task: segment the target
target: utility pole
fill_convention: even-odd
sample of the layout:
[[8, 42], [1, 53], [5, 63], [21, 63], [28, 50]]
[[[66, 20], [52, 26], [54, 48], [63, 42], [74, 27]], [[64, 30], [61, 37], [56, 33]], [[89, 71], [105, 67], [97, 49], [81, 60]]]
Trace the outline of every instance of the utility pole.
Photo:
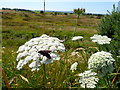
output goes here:
[[44, 1], [44, 14], [45, 12], [45, 0]]

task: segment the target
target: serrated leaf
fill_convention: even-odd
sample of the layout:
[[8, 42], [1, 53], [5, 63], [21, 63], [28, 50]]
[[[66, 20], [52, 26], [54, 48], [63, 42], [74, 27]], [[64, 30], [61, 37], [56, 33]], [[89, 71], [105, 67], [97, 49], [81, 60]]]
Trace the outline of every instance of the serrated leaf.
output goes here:
[[28, 79], [21, 75], [20, 76], [21, 78], [28, 83], [29, 83]]

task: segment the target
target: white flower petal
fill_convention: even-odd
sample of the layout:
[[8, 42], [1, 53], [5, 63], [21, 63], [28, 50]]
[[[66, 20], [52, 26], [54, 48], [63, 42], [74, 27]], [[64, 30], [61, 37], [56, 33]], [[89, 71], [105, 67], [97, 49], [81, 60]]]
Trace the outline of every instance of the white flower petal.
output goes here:
[[72, 38], [73, 41], [76, 40], [82, 39], [84, 37], [80, 36], [76, 36]]
[[74, 69], [75, 71], [78, 64], [77, 62], [76, 62], [72, 64], [70, 68], [70, 70], [74, 71]]
[[99, 73], [102, 77], [103, 76], [109, 72], [113, 71], [114, 70], [113, 63], [115, 60], [112, 58], [111, 53], [103, 51], [99, 52], [96, 52], [98, 53], [92, 54], [93, 55], [89, 58], [88, 63], [88, 67], [89, 69], [93, 69], [95, 71], [99, 71]]
[[[63, 51], [61, 52], [65, 51], [65, 47], [64, 46], [60, 41], [58, 38], [52, 37], [47, 36], [49, 35], [44, 34], [40, 37], [34, 38], [30, 40], [23, 45], [19, 47], [18, 52], [17, 50], [18, 55], [16, 59], [18, 62], [19, 60], [17, 67], [19, 69], [21, 69], [23, 65], [27, 64], [28, 62], [32, 60], [34, 62], [30, 62], [32, 63], [28, 66], [33, 69], [32, 70], [32, 71], [36, 70], [40, 70], [39, 69], [40, 64], [45, 64], [52, 63], [54, 59], [55, 60], [60, 60], [60, 58], [57, 54], [57, 51]], [[48, 53], [51, 57], [51, 59], [50, 59], [45, 56], [47, 55], [43, 53], [39, 53], [37, 52], [41, 51], [45, 52], [45, 49], [47, 52], [47, 50], [51, 52], [49, 53], [48, 51]]]
[[103, 36], [95, 34], [92, 38], [91, 36], [90, 39], [92, 39], [93, 42], [96, 42], [101, 45], [106, 44], [110, 44], [111, 39], [106, 36]]
[[96, 75], [98, 74], [94, 72], [93, 72], [90, 70], [84, 72], [80, 74], [79, 73], [80, 78], [79, 83], [80, 83], [82, 88], [95, 88], [97, 86], [95, 86], [97, 83], [99, 79], [98, 78]]

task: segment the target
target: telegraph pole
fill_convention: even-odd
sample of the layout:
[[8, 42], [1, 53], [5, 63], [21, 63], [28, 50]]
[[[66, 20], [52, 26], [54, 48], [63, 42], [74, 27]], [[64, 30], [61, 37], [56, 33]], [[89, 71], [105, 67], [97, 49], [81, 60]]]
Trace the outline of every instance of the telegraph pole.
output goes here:
[[44, 14], [45, 12], [45, 0], [44, 1]]

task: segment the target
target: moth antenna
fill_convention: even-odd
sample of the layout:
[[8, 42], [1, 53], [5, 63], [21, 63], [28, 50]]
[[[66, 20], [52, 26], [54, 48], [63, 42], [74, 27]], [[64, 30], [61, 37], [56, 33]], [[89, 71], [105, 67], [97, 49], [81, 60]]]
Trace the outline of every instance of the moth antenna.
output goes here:
[[[39, 52], [37, 48], [35, 47], [37, 51], [38, 52]], [[38, 54], [39, 56], [41, 55], [39, 54]]]
[[39, 50], [35, 47], [37, 51]]

